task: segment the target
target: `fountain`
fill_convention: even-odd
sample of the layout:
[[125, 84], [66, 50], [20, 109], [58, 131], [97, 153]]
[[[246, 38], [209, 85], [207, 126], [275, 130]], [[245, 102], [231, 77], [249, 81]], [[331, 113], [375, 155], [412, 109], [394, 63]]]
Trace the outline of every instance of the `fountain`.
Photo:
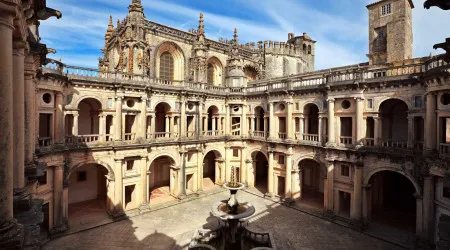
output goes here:
[[231, 169], [231, 175], [230, 182], [225, 183], [223, 187], [230, 191], [230, 198], [225, 201], [219, 201], [214, 204], [211, 211], [213, 216], [218, 219], [219, 225], [212, 229], [201, 229], [195, 232], [191, 243], [188, 249], [211, 249], [230, 250], [265, 249], [276, 249], [272, 234], [270, 233], [259, 233], [251, 231], [246, 227], [248, 224], [247, 219], [255, 213], [255, 209], [253, 205], [247, 202], [239, 202], [236, 196], [237, 192], [244, 188], [244, 184], [238, 182], [236, 177], [238, 168], [233, 166]]

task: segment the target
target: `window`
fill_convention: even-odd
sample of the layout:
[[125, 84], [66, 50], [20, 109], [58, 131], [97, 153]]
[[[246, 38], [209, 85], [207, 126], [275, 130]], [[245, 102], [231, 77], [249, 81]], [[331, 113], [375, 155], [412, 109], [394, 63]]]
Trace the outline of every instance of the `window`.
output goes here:
[[172, 56], [169, 52], [165, 52], [161, 55], [160, 60], [160, 78], [166, 80], [173, 80], [174, 78], [174, 60]]
[[279, 164], [285, 164], [285, 159], [284, 155], [279, 155]]
[[44, 174], [38, 178], [38, 181], [40, 185], [46, 185], [47, 183], [47, 171], [44, 171]]
[[350, 101], [346, 100], [345, 100], [343, 101], [342, 101], [341, 105], [343, 109], [347, 109], [350, 108], [351, 104]]
[[419, 108], [423, 107], [422, 106], [422, 97], [420, 96], [414, 96], [414, 107]]
[[133, 170], [134, 166], [134, 160], [128, 160], [127, 162], [126, 160], [127, 171], [129, 171]]
[[381, 14], [382, 16], [386, 15], [391, 14], [391, 3], [387, 3], [387, 4], [381, 6]]
[[50, 104], [52, 100], [52, 98], [51, 94], [47, 93], [46, 93], [42, 96], [42, 100], [45, 102], [43, 103]]
[[207, 83], [213, 85], [215, 84], [214, 69], [214, 65], [210, 63], [208, 63], [207, 70]]
[[239, 150], [237, 149], [233, 149], [233, 157], [239, 157]]
[[350, 175], [350, 169], [348, 165], [341, 165], [341, 176], [349, 177]]
[[85, 171], [80, 171], [78, 172], [77, 173], [77, 182], [82, 182], [87, 181], [87, 172]]
[[369, 109], [373, 109], [373, 99], [367, 99], [367, 108]]

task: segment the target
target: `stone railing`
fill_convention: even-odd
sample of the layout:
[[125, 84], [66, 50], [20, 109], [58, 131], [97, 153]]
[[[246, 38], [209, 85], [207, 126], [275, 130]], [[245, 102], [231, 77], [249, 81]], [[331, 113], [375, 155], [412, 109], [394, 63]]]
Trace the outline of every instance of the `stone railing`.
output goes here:
[[420, 63], [415, 63], [404, 65], [390, 65], [379, 67], [371, 67], [366, 64], [362, 65], [355, 65], [344, 67], [317, 71], [282, 77], [249, 82], [246, 87], [234, 87], [214, 86], [209, 84], [185, 81], [169, 80], [154, 78], [144, 75], [122, 72], [111, 72], [81, 67], [69, 66], [55, 60], [49, 59], [47, 64], [43, 69], [44, 73], [60, 74], [73, 79], [86, 80], [90, 78], [100, 78], [105, 79], [105, 83], [122, 82], [128, 84], [140, 84], [165, 87], [165, 86], [176, 87], [186, 89], [212, 92], [216, 93], [241, 94], [249, 95], [259, 93], [300, 89], [307, 88], [313, 88], [327, 84], [342, 84], [360, 82], [375, 81], [380, 78], [395, 77], [410, 77], [411, 75], [424, 73], [444, 67], [450, 66], [438, 56], [426, 59], [426, 58], [416, 59]]
[[285, 140], [287, 136], [288, 135], [284, 132], [279, 132], [278, 135], [279, 139]]
[[364, 145], [367, 146], [374, 146], [375, 144], [375, 139], [373, 138], [365, 138], [364, 141]]
[[262, 139], [266, 138], [266, 133], [263, 131], [253, 131], [253, 137], [258, 138], [262, 138]]
[[302, 139], [306, 141], [320, 142], [319, 141], [319, 135], [317, 134], [303, 134], [303, 138]]
[[45, 147], [49, 146], [53, 144], [53, 138], [49, 137], [39, 137], [38, 139], [38, 143], [40, 147]]
[[407, 141], [396, 141], [389, 139], [382, 139], [380, 140], [380, 144], [382, 147], [393, 148], [399, 148], [406, 149], [407, 147]]
[[353, 144], [353, 137], [351, 136], [340, 136], [340, 143], [345, 145], [349, 145]]

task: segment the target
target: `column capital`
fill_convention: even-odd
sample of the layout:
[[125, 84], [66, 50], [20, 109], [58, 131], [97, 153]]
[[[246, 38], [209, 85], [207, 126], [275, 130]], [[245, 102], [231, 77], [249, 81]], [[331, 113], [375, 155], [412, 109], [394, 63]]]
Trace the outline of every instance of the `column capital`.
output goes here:
[[330, 102], [334, 103], [335, 99], [336, 98], [329, 98], [328, 97], [327, 102], [331, 103]]
[[13, 54], [15, 55], [19, 55], [23, 56], [25, 55], [25, 51], [29, 51], [29, 46], [28, 42], [27, 42], [23, 40], [14, 40], [13, 43]]
[[149, 99], [147, 96], [142, 96], [141, 99], [141, 101], [145, 101]]
[[115, 96], [116, 100], [118, 100], [119, 101], [123, 99], [125, 97], [122, 95], [117, 95]]
[[354, 98], [357, 102], [365, 100], [365, 98], [363, 97], [354, 97]]
[[14, 30], [14, 25], [13, 21], [16, 16], [16, 4], [12, 1], [8, 1], [8, 4], [2, 1], [0, 3], [0, 13], [1, 11], [2, 15], [0, 15], [0, 25], [6, 26], [12, 30]]

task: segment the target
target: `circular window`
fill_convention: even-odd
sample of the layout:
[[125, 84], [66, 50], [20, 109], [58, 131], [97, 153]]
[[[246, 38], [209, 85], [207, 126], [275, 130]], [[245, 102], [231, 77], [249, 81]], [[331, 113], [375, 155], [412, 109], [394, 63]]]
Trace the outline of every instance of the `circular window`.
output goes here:
[[126, 103], [129, 108], [130, 108], [134, 107], [135, 103], [135, 101], [131, 99], [128, 99]]
[[443, 95], [442, 93], [440, 100], [442, 105], [449, 105], [450, 103], [450, 94], [448, 93], [444, 93]]
[[281, 111], [285, 110], [285, 105], [283, 104], [279, 104], [279, 110]]
[[240, 106], [233, 106], [233, 110], [234, 112], [238, 112], [240, 108], [238, 107]]
[[188, 109], [191, 110], [194, 108], [194, 104], [192, 103], [188, 103]]
[[351, 104], [350, 101], [346, 100], [344, 100], [341, 104], [342, 108], [346, 109], [350, 108]]
[[51, 94], [47, 93], [45, 93], [42, 97], [43, 101], [47, 104], [51, 103], [52, 97], [51, 99]]

